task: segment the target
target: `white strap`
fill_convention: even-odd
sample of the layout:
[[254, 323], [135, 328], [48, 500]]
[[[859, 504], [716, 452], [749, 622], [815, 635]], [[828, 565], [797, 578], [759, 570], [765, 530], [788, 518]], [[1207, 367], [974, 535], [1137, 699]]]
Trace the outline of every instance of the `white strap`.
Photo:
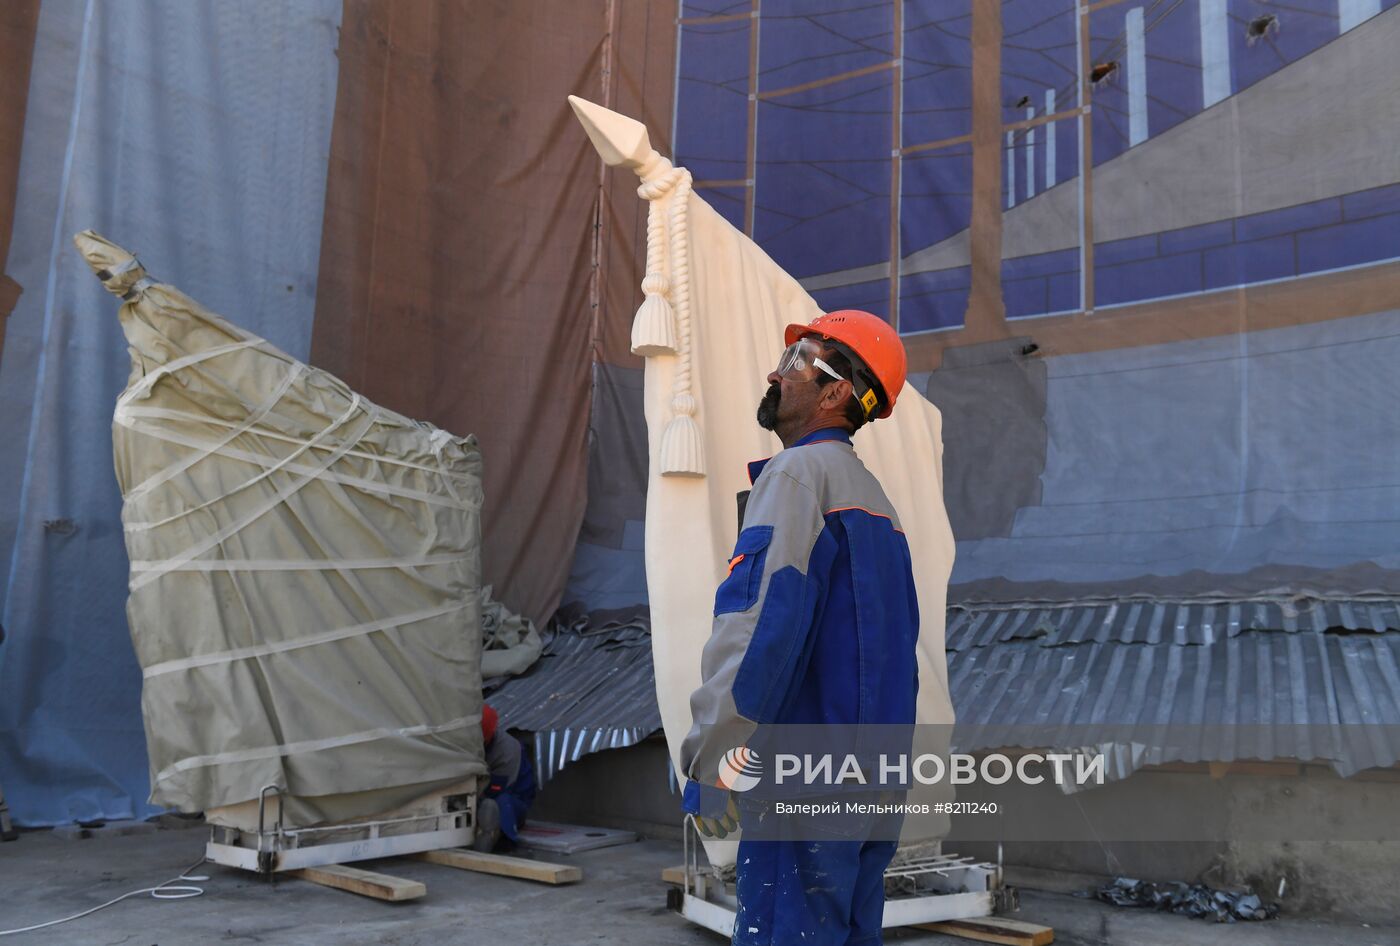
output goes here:
[[477, 714], [436, 725], [427, 724], [402, 728], [382, 728], [315, 740], [238, 750], [210, 755], [185, 757], [168, 766], [156, 775], [156, 781], [160, 782], [190, 769], [308, 753], [392, 737], [413, 737], [449, 731], [480, 723], [481, 715]]
[[130, 301], [150, 287], [157, 285], [156, 280], [149, 276], [143, 276], [136, 281], [122, 296], [123, 300]]
[[128, 502], [137, 503], [154, 488], [163, 484], [224, 447], [234, 439], [251, 428], [274, 408], [285, 393], [305, 369], [305, 365], [294, 361], [281, 382], [268, 398], [235, 427], [214, 448], [184, 458], [170, 465], [133, 487], [123, 498]]
[[257, 337], [239, 342], [215, 347], [179, 358], [158, 367], [144, 376], [129, 388], [118, 398], [116, 412], [119, 417], [124, 406], [137, 399], [144, 399], [157, 381], [186, 367], [229, 353], [261, 345], [263, 341]]
[[438, 608], [421, 610], [407, 615], [330, 630], [321, 633], [284, 641], [267, 643], [161, 662], [144, 669], [143, 676], [147, 679], [169, 673], [270, 655], [397, 628], [457, 612], [468, 607], [464, 602]]
[[421, 567], [451, 564], [467, 560], [465, 556], [439, 555], [419, 558], [337, 559], [319, 560], [291, 559], [221, 559], [188, 561], [172, 567], [168, 560], [137, 560], [130, 563], [131, 571], [139, 573], [150, 572], [164, 573], [168, 571], [194, 572], [317, 571], [329, 571]]
[[105, 270], [107, 275], [98, 277], [104, 282], [110, 281], [114, 277], [133, 270], [141, 265], [136, 257], [131, 256], [122, 262]]
[[[311, 439], [302, 444], [295, 450], [257, 475], [213, 498], [202, 503], [179, 511], [161, 520], [145, 524], [147, 529], [163, 526], [210, 507], [227, 501], [229, 497], [241, 492], [270, 477], [278, 470], [294, 461], [297, 457], [306, 452], [332, 430], [344, 423], [355, 409], [358, 398], [357, 394], [347, 411]], [[367, 431], [367, 427], [361, 431], [360, 435]]]
[[[121, 421], [127, 428], [138, 429], [137, 425], [125, 421], [133, 418], [144, 418], [186, 421], [195, 424], [230, 428], [244, 426], [221, 418], [168, 408], [130, 407], [124, 411]], [[474, 479], [471, 473], [440, 470], [440, 466], [417, 463], [367, 451], [351, 449], [346, 456], [368, 460], [381, 464], [419, 470], [431, 474], [441, 474], [462, 480]], [[263, 427], [257, 430], [250, 431], [254, 436], [289, 444], [306, 444], [306, 439], [291, 436], [269, 427]], [[430, 436], [430, 444], [439, 455], [443, 445], [455, 438], [442, 429], [435, 429]], [[329, 446], [316, 448], [329, 450]], [[211, 447], [209, 452], [219, 452]], [[300, 368], [305, 369], [304, 365], [297, 364]]]
[[[176, 432], [160, 425], [141, 422], [143, 417], [159, 418], [168, 412], [159, 409], [142, 408], [129, 410], [130, 416], [124, 425], [134, 431], [153, 438], [243, 461], [265, 469], [272, 465], [272, 458], [268, 455], [249, 452], [230, 446], [212, 450], [216, 445], [215, 441]], [[402, 497], [436, 505], [476, 508], [480, 502], [459, 502], [448, 497], [402, 487], [398, 487], [360, 477], [333, 472], [327, 469], [319, 474], [321, 479], [355, 487], [366, 492]], [[287, 472], [314, 473], [317, 469], [314, 465], [293, 462], [285, 465]], [[126, 531], [141, 531], [153, 527], [152, 523], [133, 522], [126, 525]], [[318, 449], [331, 449], [327, 446]]]
[[[131, 581], [130, 590], [134, 591], [219, 545], [288, 499], [306, 485], [316, 479], [343, 456], [373, 424], [377, 408], [369, 404], [358, 431], [352, 436], [346, 437], [342, 445], [323, 461], [320, 466], [297, 481], [276, 491], [271, 498], [256, 505], [254, 509], [240, 521], [230, 524], [191, 546], [176, 556], [161, 563], [160, 567], [142, 573]], [[330, 435], [332, 431], [348, 421], [353, 414], [360, 410], [361, 397], [355, 394], [348, 408], [317, 435], [312, 442]], [[270, 468], [252, 482], [265, 477], [289, 461], [289, 457]], [[309, 448], [309, 444], [295, 452], [292, 456]]]

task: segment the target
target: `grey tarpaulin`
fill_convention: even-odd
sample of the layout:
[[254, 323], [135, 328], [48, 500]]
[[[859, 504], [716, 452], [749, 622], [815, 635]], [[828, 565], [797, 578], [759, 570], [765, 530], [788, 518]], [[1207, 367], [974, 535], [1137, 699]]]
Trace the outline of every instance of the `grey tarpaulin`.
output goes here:
[[283, 820], [292, 825], [369, 815], [395, 807], [433, 787], [484, 773], [481, 734], [480, 454], [472, 437], [461, 438], [379, 408], [327, 373], [311, 368], [148, 276], [132, 255], [88, 230], [74, 240], [108, 290], [126, 299], [119, 317], [130, 348], [132, 372], [114, 413], [113, 438], [130, 572], [128, 619], [143, 677], [142, 697], [154, 802], [191, 811], [246, 803], [267, 783], [283, 788]]
[[596, 751], [634, 745], [662, 727], [657, 703], [649, 631], [645, 617], [618, 623], [603, 623], [591, 628], [583, 621], [557, 632], [534, 667], [489, 693], [487, 699], [500, 714], [503, 724], [532, 734], [532, 751], [539, 781], [547, 781], [568, 764]]
[[483, 641], [481, 676], [487, 679], [494, 677], [521, 673], [538, 659], [543, 647], [543, 641], [533, 621], [511, 611], [491, 596], [492, 586], [482, 588], [481, 620]]

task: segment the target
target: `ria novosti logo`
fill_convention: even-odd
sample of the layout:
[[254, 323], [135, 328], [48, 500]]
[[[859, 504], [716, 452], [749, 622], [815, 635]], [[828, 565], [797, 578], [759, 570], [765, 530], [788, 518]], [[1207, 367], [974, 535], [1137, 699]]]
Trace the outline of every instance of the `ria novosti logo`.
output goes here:
[[[878, 756], [878, 764], [872, 771], [870, 758], [863, 761], [852, 753], [840, 758], [831, 753], [805, 754], [774, 753], [772, 779], [775, 787], [796, 782], [801, 785], [907, 787], [912, 783], [934, 785], [947, 780], [950, 785], [962, 785], [980, 781], [999, 786], [1014, 778], [1023, 784], [1034, 785], [1047, 779], [1033, 770], [1048, 763], [1052, 768], [1051, 777], [1056, 785], [1103, 785], [1105, 780], [1106, 756], [1100, 751], [1081, 750], [1074, 752], [1052, 753], [1027, 752], [1014, 759], [998, 752], [979, 757], [964, 753], [951, 753], [945, 758], [936, 754]], [[765, 773], [758, 753], [743, 745], [728, 750], [719, 761], [717, 785], [734, 792], [746, 792], [756, 787]]]
[[746, 746], [738, 746], [726, 752], [719, 763], [718, 780], [723, 787], [734, 792], [745, 792], [755, 787], [762, 777], [762, 766], [760, 756]]

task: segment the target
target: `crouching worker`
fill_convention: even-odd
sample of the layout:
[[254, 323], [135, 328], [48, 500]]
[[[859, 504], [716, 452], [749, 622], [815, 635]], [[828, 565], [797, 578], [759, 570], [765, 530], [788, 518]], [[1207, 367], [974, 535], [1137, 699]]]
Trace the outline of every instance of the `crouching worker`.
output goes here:
[[[749, 820], [750, 791], [718, 768], [723, 761], [732, 767], [735, 749], [779, 725], [900, 729], [914, 725], [917, 676], [918, 607], [908, 544], [886, 492], [853, 450], [851, 435], [868, 422], [889, 416], [905, 383], [906, 355], [891, 325], [872, 314], [847, 309], [786, 327], [786, 348], [756, 413], [759, 425], [776, 433], [785, 448], [772, 459], [748, 464], [752, 484], [727, 576], [716, 590], [712, 634], [702, 653], [701, 685], [691, 696], [693, 726], [681, 748], [685, 806], [702, 833], [722, 838], [741, 824], [758, 829], [765, 822]], [[739, 946], [881, 944], [885, 870], [896, 850], [898, 822], [877, 832], [841, 833], [829, 840], [740, 837], [736, 866], [738, 912], [733, 942]]]
[[471, 848], [484, 852], [513, 849], [537, 790], [532, 765], [521, 743], [500, 726], [497, 710], [488, 705], [483, 705], [482, 726], [487, 764], [490, 772], [490, 784], [478, 800], [476, 834]]

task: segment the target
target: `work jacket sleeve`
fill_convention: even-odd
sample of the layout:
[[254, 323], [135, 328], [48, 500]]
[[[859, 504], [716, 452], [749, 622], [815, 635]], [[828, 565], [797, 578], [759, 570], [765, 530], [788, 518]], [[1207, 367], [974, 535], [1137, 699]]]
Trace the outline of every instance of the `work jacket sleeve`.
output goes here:
[[813, 554], [820, 543], [835, 544], [826, 531], [818, 498], [812, 488], [777, 468], [760, 477], [748, 499], [742, 528], [729, 563], [729, 572], [716, 591], [712, 632], [702, 654], [702, 685], [691, 695], [692, 727], [681, 748], [682, 771], [688, 780], [683, 794], [685, 810], [710, 817], [725, 810], [728, 790], [721, 778], [721, 764], [729, 751], [745, 745], [759, 724], [773, 722], [801, 667], [827, 573], [813, 574], [813, 561], [830, 557]]

